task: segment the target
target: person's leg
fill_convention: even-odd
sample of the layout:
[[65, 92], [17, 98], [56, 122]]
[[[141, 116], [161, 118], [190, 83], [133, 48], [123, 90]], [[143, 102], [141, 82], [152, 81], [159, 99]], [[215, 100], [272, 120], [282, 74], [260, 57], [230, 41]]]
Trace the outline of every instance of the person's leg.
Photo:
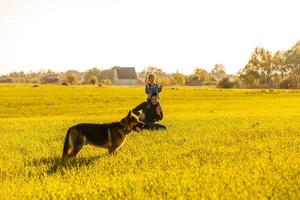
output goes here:
[[152, 130], [153, 128], [153, 123], [144, 121], [145, 125], [144, 124], [143, 129], [145, 129]]
[[142, 129], [153, 130], [166, 130], [167, 128], [166, 126], [158, 123], [146, 122], [144, 122], [145, 124]]
[[154, 125], [153, 123], [151, 129], [154, 130], [165, 130], [168, 128], [166, 126], [158, 123], [154, 123]]

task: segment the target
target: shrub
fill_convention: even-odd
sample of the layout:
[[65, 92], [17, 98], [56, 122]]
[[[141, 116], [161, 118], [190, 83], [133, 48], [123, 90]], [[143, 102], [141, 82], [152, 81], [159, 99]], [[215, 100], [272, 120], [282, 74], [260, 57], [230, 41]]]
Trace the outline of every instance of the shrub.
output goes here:
[[89, 81], [90, 83], [95, 85], [98, 81], [97, 77], [95, 76], [91, 76], [90, 80]]
[[233, 88], [234, 84], [232, 81], [230, 81], [228, 77], [224, 77], [221, 81], [218, 82], [217, 87], [222, 88]]
[[111, 85], [111, 80], [107, 79], [103, 79], [101, 82], [103, 83], [101, 84], [107, 85]]

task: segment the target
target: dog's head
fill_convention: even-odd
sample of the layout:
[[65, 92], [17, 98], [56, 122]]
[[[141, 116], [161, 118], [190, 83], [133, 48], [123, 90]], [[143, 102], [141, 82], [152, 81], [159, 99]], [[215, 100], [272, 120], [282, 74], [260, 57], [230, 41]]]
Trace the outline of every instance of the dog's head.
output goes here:
[[133, 113], [131, 111], [131, 109], [125, 118], [121, 119], [121, 123], [124, 128], [124, 130], [126, 133], [130, 133], [133, 130], [139, 132], [139, 131], [144, 125], [144, 123], [139, 120], [137, 116]]

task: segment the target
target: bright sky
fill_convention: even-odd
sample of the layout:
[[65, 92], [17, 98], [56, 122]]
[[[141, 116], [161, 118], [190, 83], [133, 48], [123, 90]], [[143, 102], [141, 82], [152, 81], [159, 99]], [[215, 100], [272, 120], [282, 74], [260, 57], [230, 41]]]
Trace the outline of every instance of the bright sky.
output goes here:
[[290, 49], [300, 38], [300, 31], [299, 22], [300, 16], [298, 0], [140, 0], [0, 0], [0, 74], [16, 71], [37, 71], [41, 69], [51, 69], [57, 71], [65, 71], [69, 69], [84, 71], [92, 67], [107, 68], [114, 66], [134, 66], [138, 72], [147, 66], [156, 66], [168, 73], [178, 71], [187, 74], [193, 73], [195, 67], [202, 67], [210, 71], [215, 64], [223, 64], [228, 73], [235, 73], [246, 64], [255, 47], [259, 46], [264, 47], [272, 51]]

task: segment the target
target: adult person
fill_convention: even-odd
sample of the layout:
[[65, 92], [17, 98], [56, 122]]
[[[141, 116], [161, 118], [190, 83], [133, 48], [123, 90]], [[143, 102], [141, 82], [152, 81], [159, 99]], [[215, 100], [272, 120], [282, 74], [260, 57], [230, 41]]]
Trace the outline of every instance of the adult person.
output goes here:
[[150, 102], [145, 101], [140, 104], [133, 109], [132, 110], [133, 113], [138, 116], [140, 121], [144, 122], [145, 125], [144, 125], [143, 129], [156, 130], [158, 130], [163, 129], [163, 130], [167, 129], [166, 126], [158, 123], [157, 122], [163, 119], [163, 112], [161, 107], [159, 104], [159, 97], [157, 93], [152, 93]]

